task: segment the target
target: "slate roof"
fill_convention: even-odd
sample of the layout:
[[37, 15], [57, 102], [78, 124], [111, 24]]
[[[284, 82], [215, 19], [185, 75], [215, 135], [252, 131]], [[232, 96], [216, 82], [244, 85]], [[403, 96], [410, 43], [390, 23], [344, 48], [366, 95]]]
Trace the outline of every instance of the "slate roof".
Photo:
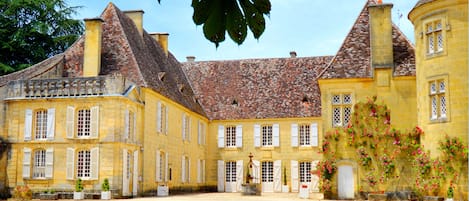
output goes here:
[[[102, 36], [101, 70], [100, 75], [106, 75], [121, 74], [128, 80], [142, 87], [148, 87], [161, 94], [193, 111], [202, 115], [206, 116], [201, 106], [195, 101], [194, 94], [180, 64], [172, 54], [166, 56], [162, 48], [148, 33], [144, 32], [143, 37], [138, 31], [136, 26], [130, 18], [129, 18], [113, 4], [110, 2], [100, 17], [104, 21], [102, 25], [103, 30]], [[52, 69], [53, 65], [60, 60], [63, 64], [63, 77], [81, 77], [83, 69], [83, 62], [84, 40], [87, 35], [83, 35], [68, 49], [63, 53], [31, 67], [23, 71], [11, 74], [0, 78], [0, 83], [4, 80], [10, 80], [15, 78], [22, 79], [30, 79], [36, 77], [37, 71], [45, 71]], [[160, 80], [158, 74], [163, 71], [166, 75], [163, 81]], [[180, 86], [185, 86], [181, 93]]]
[[327, 63], [331, 60], [332, 56], [323, 56], [321, 57], [287, 58], [261, 59], [254, 59], [223, 61], [213, 61], [187, 62], [183, 64], [183, 68], [193, 87], [199, 102], [203, 106], [208, 117], [213, 120], [242, 119], [277, 118], [300, 117], [321, 117], [321, 105], [320, 90], [316, 79]]
[[[368, 6], [378, 3], [374, 0], [368, 0], [344, 41], [338, 52], [326, 69], [320, 75], [322, 79], [345, 78], [371, 78], [373, 75], [371, 64], [370, 31]], [[393, 24], [392, 30], [394, 57], [394, 76], [415, 76], [415, 61], [414, 48], [412, 44], [400, 30], [397, 26]]]

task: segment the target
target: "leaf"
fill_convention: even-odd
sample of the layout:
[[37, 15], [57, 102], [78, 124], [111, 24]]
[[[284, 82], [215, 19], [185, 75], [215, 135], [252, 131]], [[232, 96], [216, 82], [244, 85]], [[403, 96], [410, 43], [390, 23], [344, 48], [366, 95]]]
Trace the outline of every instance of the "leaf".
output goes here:
[[257, 10], [263, 14], [267, 14], [267, 16], [270, 12], [271, 8], [271, 4], [269, 0], [254, 0], [254, 5], [257, 9]]
[[212, 4], [210, 8], [210, 14], [203, 26], [203, 29], [205, 37], [210, 41], [214, 43], [215, 43], [216, 47], [218, 47], [220, 42], [224, 41], [225, 39], [226, 21], [226, 16], [224, 12], [223, 6], [223, 1], [222, 1], [216, 0], [218, 1], [212, 1]]
[[210, 8], [210, 3], [214, 1], [208, 0], [193, 0], [191, 5], [194, 9], [193, 18], [193, 20], [196, 25], [200, 25], [206, 22], [210, 14], [210, 12], [208, 12]]
[[226, 28], [231, 39], [237, 43], [239, 45], [243, 43], [247, 35], [247, 25], [244, 17], [236, 1], [230, 1], [230, 5], [228, 6], [226, 23]]

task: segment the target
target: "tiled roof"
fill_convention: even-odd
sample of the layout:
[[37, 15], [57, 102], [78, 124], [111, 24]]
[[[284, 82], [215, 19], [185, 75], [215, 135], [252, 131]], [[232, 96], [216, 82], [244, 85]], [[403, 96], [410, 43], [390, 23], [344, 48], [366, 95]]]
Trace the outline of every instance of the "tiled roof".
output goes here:
[[215, 61], [187, 62], [183, 64], [183, 68], [192, 85], [198, 99], [210, 119], [215, 120], [238, 119], [275, 118], [302, 117], [321, 117], [321, 104], [320, 91], [317, 80], [319, 74], [332, 57], [330, 56], [322, 57], [288, 58], [264, 59], [255, 59], [224, 61]]
[[[353, 26], [336, 55], [322, 74], [321, 72], [321, 78], [325, 79], [336, 78], [371, 78], [373, 75], [371, 64], [371, 56], [370, 33], [369, 18], [368, 5], [376, 4], [376, 0], [368, 0], [367, 3], [362, 10]], [[393, 24], [392, 30], [394, 57], [394, 76], [411, 76], [415, 75], [415, 68], [414, 47], [400, 30], [398, 27]]]
[[[101, 70], [100, 75], [107, 75], [120, 74], [130, 81], [140, 86], [150, 88], [174, 101], [199, 114], [206, 116], [201, 106], [195, 101], [194, 94], [180, 64], [173, 55], [166, 56], [162, 48], [148, 33], [144, 32], [143, 37], [137, 29], [133, 21], [129, 18], [113, 4], [110, 2], [100, 17], [104, 21], [102, 25], [103, 30], [102, 35]], [[12, 80], [9, 78], [28, 79], [35, 77], [39, 70], [52, 68], [57, 59], [63, 59], [63, 77], [81, 77], [83, 69], [83, 62], [84, 40], [87, 35], [84, 35], [62, 54], [47, 60], [29, 68], [24, 71], [0, 78], [0, 84], [3, 79]], [[166, 74], [165, 78], [161, 81], [158, 76], [161, 71]], [[185, 86], [183, 91], [178, 90], [180, 86]]]
[[60, 76], [62, 68], [63, 68], [64, 56], [63, 54], [58, 54], [43, 61], [25, 69], [9, 74], [0, 77], [0, 87], [5, 86], [9, 81], [16, 80], [21, 80], [39, 78], [54, 78]]

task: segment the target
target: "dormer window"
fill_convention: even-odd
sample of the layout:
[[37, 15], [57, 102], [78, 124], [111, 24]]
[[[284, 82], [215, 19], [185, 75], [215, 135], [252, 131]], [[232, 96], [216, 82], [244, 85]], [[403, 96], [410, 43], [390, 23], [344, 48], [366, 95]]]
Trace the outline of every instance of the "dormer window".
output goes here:
[[184, 84], [178, 84], [178, 88], [179, 92], [183, 93], [184, 89], [185, 85], [184, 87]]
[[158, 75], [158, 77], [160, 81], [164, 81], [164, 80], [166, 73], [167, 72], [159, 72]]

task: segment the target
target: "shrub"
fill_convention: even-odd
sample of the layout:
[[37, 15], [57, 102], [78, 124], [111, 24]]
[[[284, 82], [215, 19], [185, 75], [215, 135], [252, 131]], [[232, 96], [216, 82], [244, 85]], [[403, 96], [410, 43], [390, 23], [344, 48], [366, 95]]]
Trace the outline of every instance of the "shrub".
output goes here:
[[82, 180], [79, 178], [80, 179], [76, 180], [75, 187], [75, 191], [78, 192], [82, 192], [83, 188]]
[[102, 186], [102, 191], [109, 191], [110, 189], [109, 182], [108, 178], [105, 178], [103, 182], [101, 188]]
[[24, 201], [27, 200], [31, 200], [32, 198], [32, 193], [31, 189], [27, 186], [26, 185], [24, 186], [16, 186], [13, 192], [13, 198], [16, 198], [14, 199]]

